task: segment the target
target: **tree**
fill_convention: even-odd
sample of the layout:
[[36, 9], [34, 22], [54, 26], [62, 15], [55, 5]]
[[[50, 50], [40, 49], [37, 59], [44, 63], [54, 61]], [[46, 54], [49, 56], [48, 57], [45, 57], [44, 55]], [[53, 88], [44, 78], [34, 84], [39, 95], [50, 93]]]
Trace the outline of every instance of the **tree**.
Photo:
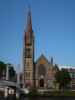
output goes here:
[[12, 67], [10, 63], [9, 72], [9, 80], [14, 81], [16, 81], [16, 72], [13, 67], [13, 65]]
[[65, 69], [61, 69], [61, 70], [56, 72], [55, 77], [57, 83], [59, 83], [59, 88], [64, 90], [65, 89], [67, 88], [71, 81], [71, 78], [69, 72]]
[[0, 78], [1, 80], [4, 74], [5, 76], [6, 72], [6, 64], [2, 61], [0, 61]]

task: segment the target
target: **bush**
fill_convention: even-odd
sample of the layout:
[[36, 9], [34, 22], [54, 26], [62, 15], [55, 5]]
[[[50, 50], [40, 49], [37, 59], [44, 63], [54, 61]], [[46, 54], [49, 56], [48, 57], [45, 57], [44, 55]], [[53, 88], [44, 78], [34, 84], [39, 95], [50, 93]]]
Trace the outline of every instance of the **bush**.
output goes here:
[[39, 94], [38, 93], [37, 89], [31, 89], [28, 95], [30, 96], [34, 96]]

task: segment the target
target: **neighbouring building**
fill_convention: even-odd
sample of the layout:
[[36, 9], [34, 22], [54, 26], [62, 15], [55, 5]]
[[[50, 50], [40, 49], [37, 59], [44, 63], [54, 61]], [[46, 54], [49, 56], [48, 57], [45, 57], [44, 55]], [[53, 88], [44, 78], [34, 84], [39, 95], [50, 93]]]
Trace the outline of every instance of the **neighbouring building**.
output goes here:
[[[3, 97], [3, 96], [7, 97], [9, 95], [14, 95], [15, 94], [15, 90], [13, 84], [16, 84], [17, 79], [16, 74], [16, 70], [15, 72], [14, 68], [12, 64], [6, 64], [6, 68], [4, 70], [2, 74], [2, 76], [0, 80], [0, 96]], [[14, 73], [14, 74], [13, 75], [13, 73]], [[9, 87], [9, 85], [10, 85], [10, 86]]]
[[72, 90], [75, 90], [75, 68], [74, 68], [71, 66], [58, 66], [60, 67], [67, 70], [69, 73], [71, 78], [70, 87]]
[[67, 68], [68, 71], [71, 77], [71, 83], [70, 86], [71, 84], [71, 89], [74, 90], [75, 90], [75, 69], [73, 68]]
[[0, 80], [5, 80], [12, 81], [16, 81], [16, 72], [14, 68], [14, 65], [10, 64], [5, 64], [5, 68], [3, 69], [2, 74], [0, 77]]
[[54, 76], [56, 72], [56, 69], [54, 64], [53, 63], [53, 59], [52, 56], [50, 61], [48, 61], [48, 60], [42, 53], [41, 56], [36, 60], [38, 61], [34, 61], [34, 56], [35, 52], [34, 50], [35, 46], [34, 48], [35, 40], [34, 42], [35, 38], [34, 33], [32, 27], [31, 12], [30, 10], [29, 10], [27, 18], [27, 26], [25, 31], [24, 40], [23, 56], [23, 87], [27, 88], [31, 88], [33, 87], [45, 89], [46, 88], [54, 88], [54, 78], [55, 80]]

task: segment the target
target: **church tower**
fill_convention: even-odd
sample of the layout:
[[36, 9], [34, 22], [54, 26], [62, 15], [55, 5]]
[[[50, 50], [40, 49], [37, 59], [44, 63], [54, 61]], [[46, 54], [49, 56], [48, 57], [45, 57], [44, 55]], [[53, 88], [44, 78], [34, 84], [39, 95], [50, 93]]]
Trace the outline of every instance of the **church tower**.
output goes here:
[[32, 23], [31, 16], [31, 12], [29, 8], [27, 19], [27, 24], [25, 32], [24, 41], [24, 53], [23, 51], [24, 55], [23, 53], [24, 58], [23, 56], [24, 60], [23, 58], [24, 63], [23, 61], [24, 67], [24, 76], [23, 74], [24, 80], [24, 87], [29, 88], [33, 87], [33, 78], [34, 70], [33, 72], [34, 66], [34, 34], [32, 28]]

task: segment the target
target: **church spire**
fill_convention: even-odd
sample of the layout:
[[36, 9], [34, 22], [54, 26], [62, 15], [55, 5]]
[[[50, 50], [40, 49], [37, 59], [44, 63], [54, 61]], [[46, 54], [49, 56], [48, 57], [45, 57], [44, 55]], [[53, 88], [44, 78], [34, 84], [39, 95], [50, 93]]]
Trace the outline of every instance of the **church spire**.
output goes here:
[[32, 24], [31, 13], [31, 9], [29, 8], [27, 19], [27, 23], [26, 32], [27, 32], [31, 33], [32, 31]]
[[31, 14], [31, 10], [29, 6], [29, 8], [27, 18], [27, 22], [25, 34], [25, 43], [27, 44], [31, 44], [31, 43], [33, 36], [32, 23]]

